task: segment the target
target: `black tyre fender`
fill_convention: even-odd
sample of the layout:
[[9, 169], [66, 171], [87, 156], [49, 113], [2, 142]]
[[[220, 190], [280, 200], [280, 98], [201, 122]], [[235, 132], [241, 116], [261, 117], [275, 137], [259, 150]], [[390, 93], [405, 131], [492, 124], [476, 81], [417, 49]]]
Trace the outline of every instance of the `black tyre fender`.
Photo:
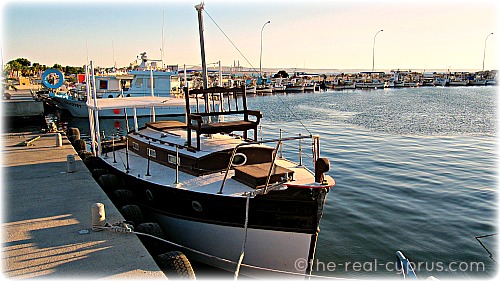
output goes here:
[[104, 191], [109, 192], [114, 192], [115, 190], [123, 188], [123, 184], [121, 180], [119, 178], [112, 174], [104, 174], [99, 177], [99, 182]]
[[157, 256], [157, 262], [161, 270], [166, 274], [168, 278], [177, 279], [190, 279], [194, 280], [196, 279], [194, 271], [188, 259], [182, 252], [178, 251], [172, 251]]
[[91, 173], [94, 178], [94, 179], [98, 180], [100, 176], [105, 175], [103, 174], [108, 174], [108, 171], [106, 169], [96, 168], [97, 169], [93, 169], [92, 168]]
[[131, 205], [133, 202], [134, 204], [134, 194], [132, 191], [125, 189], [118, 189], [113, 192], [114, 202], [116, 206], [120, 207], [126, 205]]
[[74, 148], [77, 153], [80, 153], [81, 151], [85, 151], [87, 150], [86, 146], [86, 142], [84, 140], [78, 139], [73, 142], [73, 144]]
[[126, 221], [130, 221], [133, 222], [134, 226], [138, 226], [140, 224], [144, 221], [144, 218], [142, 212], [139, 207], [140, 206], [134, 205], [126, 205], [120, 208], [120, 212], [125, 219]]
[[148, 234], [152, 236], [140, 235], [139, 236], [145, 247], [153, 254], [158, 254], [164, 252], [167, 248], [168, 244], [165, 242], [155, 238], [154, 237], [165, 239], [165, 236], [161, 228], [158, 223], [148, 222], [144, 223], [140, 223], [136, 228], [135, 231], [141, 233]]
[[102, 159], [99, 158], [95, 156], [91, 156], [87, 157], [83, 160], [85, 165], [89, 168], [89, 170], [98, 168], [102, 168], [105, 166]]
[[69, 141], [73, 144], [75, 140], [81, 139], [80, 138], [80, 130], [78, 128], [70, 127], [72, 128], [68, 128], [67, 133], [68, 134], [66, 134]]
[[89, 157], [93, 157], [93, 156], [92, 152], [86, 151], [80, 151], [78, 154], [81, 159], [84, 160], [85, 160], [85, 158]]

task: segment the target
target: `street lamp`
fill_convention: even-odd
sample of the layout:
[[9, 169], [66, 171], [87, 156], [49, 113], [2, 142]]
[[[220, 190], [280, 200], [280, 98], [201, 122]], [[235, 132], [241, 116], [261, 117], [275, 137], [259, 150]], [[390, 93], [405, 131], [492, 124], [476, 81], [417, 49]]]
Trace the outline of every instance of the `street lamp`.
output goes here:
[[262, 76], [262, 63], [261, 65], [262, 58], [262, 37], [263, 31], [265, 26], [270, 23], [270, 20], [268, 21], [262, 26], [261, 33], [261, 40], [260, 57], [260, 68], [259, 72], [261, 78]]
[[372, 71], [374, 71], [374, 55], [375, 41], [376, 37], [379, 33], [383, 31], [384, 30], [379, 30], [375, 35], [373, 41], [372, 56]]
[[482, 69], [484, 72], [485, 57], [486, 47], [486, 43], [489, 36], [493, 35], [493, 33], [489, 33], [491, 34], [488, 34], [485, 40], [483, 55], [483, 63], [482, 67], [483, 65]]

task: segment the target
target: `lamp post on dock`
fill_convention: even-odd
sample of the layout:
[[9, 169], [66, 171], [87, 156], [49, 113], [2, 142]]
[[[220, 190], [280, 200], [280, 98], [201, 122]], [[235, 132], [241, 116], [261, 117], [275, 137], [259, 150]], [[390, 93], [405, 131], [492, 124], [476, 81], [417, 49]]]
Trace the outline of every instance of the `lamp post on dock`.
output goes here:
[[384, 30], [379, 30], [374, 36], [373, 42], [372, 55], [372, 71], [374, 71], [374, 53], [376, 36], [381, 32]]
[[262, 26], [261, 32], [261, 36], [260, 40], [261, 38], [260, 53], [260, 61], [259, 74], [261, 78], [262, 76], [262, 63], [261, 65], [262, 57], [262, 39], [263, 31], [265, 26], [270, 23], [270, 20], [268, 21]]
[[493, 35], [493, 33], [489, 33], [491, 34], [488, 34], [485, 40], [483, 55], [483, 59], [482, 70], [484, 71], [485, 58], [486, 48], [487, 38], [488, 40], [489, 36]]

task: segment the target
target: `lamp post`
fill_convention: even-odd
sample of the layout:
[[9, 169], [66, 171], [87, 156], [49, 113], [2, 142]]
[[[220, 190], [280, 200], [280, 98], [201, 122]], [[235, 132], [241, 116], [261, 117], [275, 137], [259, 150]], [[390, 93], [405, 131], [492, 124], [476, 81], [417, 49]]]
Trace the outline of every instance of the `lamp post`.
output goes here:
[[375, 43], [376, 37], [379, 33], [383, 31], [384, 30], [379, 30], [374, 36], [373, 42], [372, 55], [372, 71], [374, 71], [374, 55]]
[[259, 74], [261, 78], [262, 76], [262, 63], [261, 65], [262, 57], [262, 37], [263, 31], [265, 26], [270, 23], [270, 20], [268, 21], [262, 26], [261, 33], [261, 37], [260, 54], [260, 61]]
[[488, 34], [485, 40], [483, 55], [483, 60], [482, 69], [484, 72], [485, 57], [486, 50], [486, 46], [487, 40], [489, 36], [493, 35], [493, 33], [489, 33], [491, 34]]

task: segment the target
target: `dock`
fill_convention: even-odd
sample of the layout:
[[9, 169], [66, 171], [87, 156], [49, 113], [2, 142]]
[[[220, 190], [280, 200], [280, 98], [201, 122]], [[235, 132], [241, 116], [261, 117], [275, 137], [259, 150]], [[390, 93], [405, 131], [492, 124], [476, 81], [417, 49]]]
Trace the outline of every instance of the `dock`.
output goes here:
[[34, 98], [30, 91], [37, 90], [33, 87], [21, 87], [17, 91], [9, 90], [5, 90], [9, 97], [8, 99], [3, 96], [2, 102], [3, 116], [13, 118], [43, 118], [44, 114], [44, 110], [43, 101], [34, 99]]
[[[3, 277], [12, 278], [30, 278], [34, 277], [51, 278], [159, 278], [167, 279], [136, 235], [106, 231], [92, 231], [92, 217], [91, 208], [94, 203], [103, 203], [105, 207], [106, 221], [111, 224], [125, 220], [96, 182], [66, 137], [62, 136], [62, 146], [56, 147], [56, 134], [44, 134], [28, 132], [24, 133], [2, 133], [3, 175], [3, 219], [2, 224], [3, 238]], [[75, 155], [75, 166], [68, 170], [67, 155]]]

